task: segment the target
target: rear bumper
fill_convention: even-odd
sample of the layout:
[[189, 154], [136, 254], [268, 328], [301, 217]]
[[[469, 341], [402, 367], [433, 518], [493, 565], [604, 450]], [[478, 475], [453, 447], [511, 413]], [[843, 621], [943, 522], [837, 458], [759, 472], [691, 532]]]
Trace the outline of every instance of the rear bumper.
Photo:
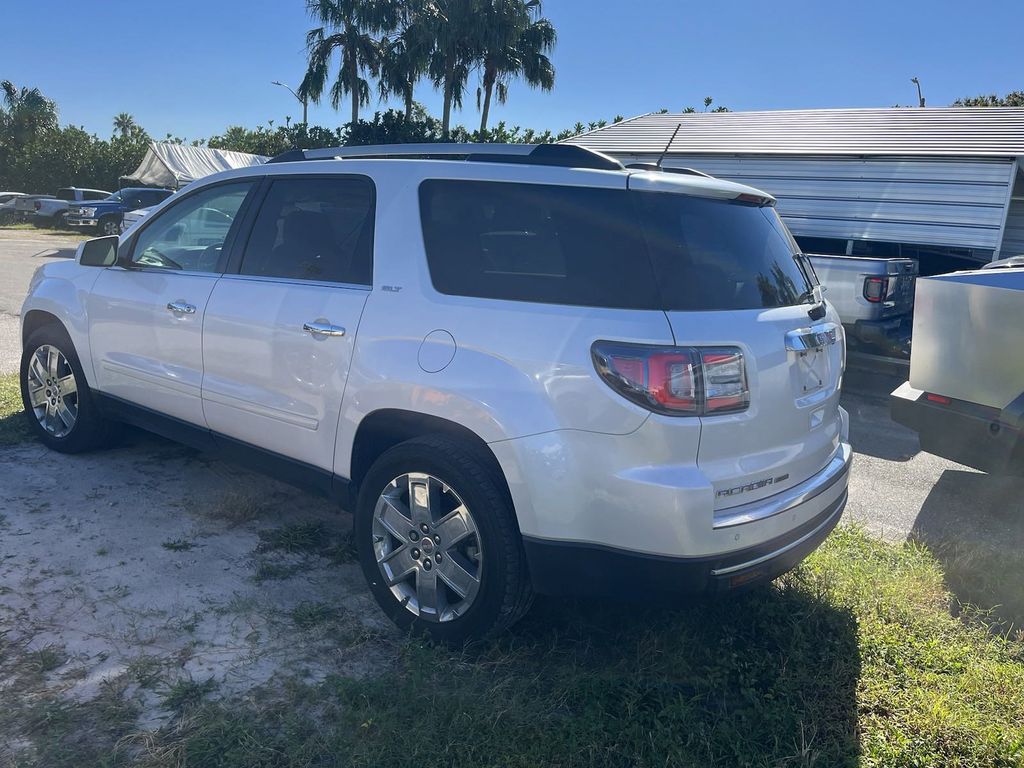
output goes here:
[[757, 545], [714, 556], [678, 558], [650, 555], [594, 545], [568, 543], [525, 538], [524, 545], [535, 590], [541, 594], [630, 598], [661, 595], [710, 594], [739, 590], [767, 582], [791, 570], [819, 546], [839, 522], [847, 501], [845, 483], [841, 495], [811, 519], [782, 535]]
[[907, 381], [890, 394], [890, 409], [893, 420], [917, 432], [921, 450], [993, 474], [1024, 475], [1024, 420], [1021, 415], [1024, 410], [1024, 395], [1002, 411], [960, 400], [952, 400], [948, 405], [928, 400], [924, 391], [915, 389]]
[[862, 344], [877, 347], [889, 354], [909, 356], [912, 330], [912, 316], [905, 315], [899, 317], [874, 320], [858, 320], [851, 324], [845, 326], [848, 338], [852, 338]]

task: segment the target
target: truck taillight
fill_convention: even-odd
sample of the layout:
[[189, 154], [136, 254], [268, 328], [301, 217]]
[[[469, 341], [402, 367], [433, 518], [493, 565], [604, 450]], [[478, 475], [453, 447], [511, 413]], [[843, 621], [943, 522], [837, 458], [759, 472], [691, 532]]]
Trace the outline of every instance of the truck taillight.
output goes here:
[[40, 201], [35, 201], [34, 204], [34, 208], [37, 212], [38, 211], [40, 210], [42, 206]]
[[746, 410], [750, 402], [743, 353], [736, 347], [690, 348], [639, 345], [609, 342], [596, 342], [591, 349], [596, 369], [604, 381], [626, 398], [656, 412], [676, 416], [712, 415]]
[[889, 277], [866, 277], [864, 285], [863, 294], [866, 300], [873, 303], [879, 303], [883, 301], [887, 295], [888, 291], [889, 281]]

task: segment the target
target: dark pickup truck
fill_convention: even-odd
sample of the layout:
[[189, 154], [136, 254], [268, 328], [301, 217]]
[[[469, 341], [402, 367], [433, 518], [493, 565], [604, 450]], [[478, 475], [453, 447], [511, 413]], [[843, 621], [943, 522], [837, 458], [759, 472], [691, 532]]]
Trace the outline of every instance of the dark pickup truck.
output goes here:
[[156, 205], [172, 194], [172, 190], [149, 188], [124, 188], [102, 200], [70, 205], [65, 223], [70, 227], [91, 229], [105, 236], [119, 234], [122, 215], [127, 212]]

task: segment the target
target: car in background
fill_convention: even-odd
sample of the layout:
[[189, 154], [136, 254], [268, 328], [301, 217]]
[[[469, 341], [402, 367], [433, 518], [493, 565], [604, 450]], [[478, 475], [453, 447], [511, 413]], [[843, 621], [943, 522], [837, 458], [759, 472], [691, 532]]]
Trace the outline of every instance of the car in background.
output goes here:
[[81, 203], [69, 206], [66, 222], [68, 227], [89, 229], [103, 235], [118, 235], [121, 231], [122, 216], [128, 211], [155, 206], [174, 193], [172, 190], [153, 188], [124, 188], [104, 199], [93, 202]]
[[910, 354], [915, 288], [919, 270], [917, 261], [909, 258], [878, 258], [851, 256], [806, 254], [820, 282], [828, 290], [828, 299], [838, 313], [847, 336], [851, 351], [864, 351], [905, 358]]
[[112, 193], [104, 190], [69, 187], [58, 189], [55, 195], [27, 195], [16, 199], [15, 211], [22, 220], [31, 222], [38, 227], [56, 227], [63, 226], [67, 217], [70, 204], [106, 199]]
[[15, 212], [14, 208], [17, 198], [26, 196], [26, 194], [21, 192], [14, 192], [2, 191], [0, 194], [0, 224], [10, 223], [15, 217]]

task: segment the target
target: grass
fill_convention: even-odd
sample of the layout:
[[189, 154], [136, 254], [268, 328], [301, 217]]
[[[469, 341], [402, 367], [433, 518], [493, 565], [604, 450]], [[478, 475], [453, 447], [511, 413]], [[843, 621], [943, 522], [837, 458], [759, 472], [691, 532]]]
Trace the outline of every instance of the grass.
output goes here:
[[23, 232], [30, 233], [36, 235], [65, 237], [83, 240], [98, 236], [94, 233], [70, 229], [38, 228], [33, 223], [23, 222], [21, 223], [0, 223], [0, 232], [6, 231]]
[[0, 375], [0, 446], [14, 444], [29, 439], [30, 433], [24, 417], [18, 375], [14, 374]]
[[[173, 720], [155, 733], [138, 733], [122, 681], [88, 704], [64, 703], [40, 694], [40, 670], [56, 663], [61, 653], [32, 654], [0, 644], [0, 678], [14, 680], [0, 709], [0, 734], [31, 739], [35, 754], [18, 764], [247, 767], [374, 766], [532, 767], [791, 766], [959, 766], [1024, 766], [1024, 637], [998, 632], [983, 613], [955, 602], [939, 559], [918, 544], [889, 545], [855, 528], [841, 528], [795, 572], [770, 587], [730, 599], [662, 606], [542, 600], [522, 623], [500, 639], [452, 652], [410, 639], [380, 650], [387, 660], [376, 674], [356, 678], [335, 676], [317, 685], [282, 679], [239, 698], [215, 698], [213, 680], [183, 680], [168, 686], [160, 682], [162, 663], [142, 656], [130, 665], [126, 678], [157, 691]], [[291, 614], [297, 627], [333, 626], [331, 605], [303, 602]]]
[[856, 529], [843, 528], [795, 573], [771, 587], [730, 600], [682, 605], [673, 609], [594, 603], [541, 602], [523, 623], [502, 639], [455, 653], [410, 640], [400, 645], [400, 659], [379, 676], [362, 679], [336, 677], [316, 686], [295, 685], [241, 702], [211, 702], [194, 690], [183, 717], [147, 741], [139, 759], [141, 765], [296, 766], [596, 766], [1018, 766], [1024, 763], [1024, 644], [990, 632], [978, 622], [958, 620], [938, 561], [920, 545], [885, 545]]
[[162, 542], [161, 545], [164, 549], [177, 552], [188, 551], [195, 547], [194, 543], [186, 539], [179, 538]]

